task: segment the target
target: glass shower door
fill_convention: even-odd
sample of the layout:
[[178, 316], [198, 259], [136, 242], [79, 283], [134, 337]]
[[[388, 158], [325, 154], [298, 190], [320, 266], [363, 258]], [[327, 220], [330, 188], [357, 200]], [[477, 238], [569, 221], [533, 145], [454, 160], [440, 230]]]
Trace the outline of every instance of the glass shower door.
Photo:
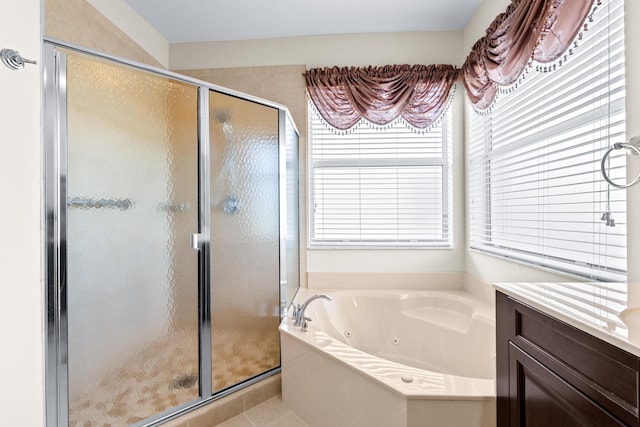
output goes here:
[[129, 425], [199, 398], [198, 310], [198, 253], [189, 246], [189, 236], [198, 231], [198, 91], [196, 87], [169, 78], [68, 52], [66, 56], [67, 170], [67, 228], [68, 384], [70, 426]]
[[65, 426], [146, 426], [158, 424], [275, 373], [280, 368], [279, 317], [299, 284], [298, 263], [297, 132], [285, 109], [280, 106], [185, 77], [52, 42], [45, 42], [44, 57], [45, 186], [46, 334], [46, 390], [47, 424]]
[[279, 119], [278, 109], [210, 90], [211, 220], [211, 244], [212, 379], [213, 391], [218, 392], [227, 388], [280, 366], [279, 335], [278, 331], [280, 298], [279, 246], [280, 242], [279, 193]]

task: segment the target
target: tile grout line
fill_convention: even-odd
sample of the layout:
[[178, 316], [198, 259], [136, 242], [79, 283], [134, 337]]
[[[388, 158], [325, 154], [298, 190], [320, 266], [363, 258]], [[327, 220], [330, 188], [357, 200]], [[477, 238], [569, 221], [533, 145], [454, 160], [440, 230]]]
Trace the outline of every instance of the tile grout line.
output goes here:
[[242, 414], [252, 427], [258, 427], [248, 415], [244, 412]]
[[[279, 418], [273, 420], [264, 426], [262, 427], [268, 427], [273, 426], [275, 427], [275, 423], [290, 415], [292, 413], [289, 409], [288, 412], [287, 412], [280, 417], [277, 417]], [[258, 427], [257, 425], [256, 427]]]

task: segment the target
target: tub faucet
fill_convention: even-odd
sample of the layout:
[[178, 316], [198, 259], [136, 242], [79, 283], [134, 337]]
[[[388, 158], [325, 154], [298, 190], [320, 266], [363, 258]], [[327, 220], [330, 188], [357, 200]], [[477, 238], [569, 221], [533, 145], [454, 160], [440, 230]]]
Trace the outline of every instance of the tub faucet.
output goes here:
[[333, 298], [328, 295], [324, 294], [316, 294], [307, 299], [304, 303], [300, 304], [293, 304], [293, 316], [295, 320], [294, 326], [300, 326], [302, 332], [307, 332], [308, 322], [312, 320], [305, 316], [305, 311], [311, 302], [315, 300], [320, 298], [325, 299], [331, 301]]

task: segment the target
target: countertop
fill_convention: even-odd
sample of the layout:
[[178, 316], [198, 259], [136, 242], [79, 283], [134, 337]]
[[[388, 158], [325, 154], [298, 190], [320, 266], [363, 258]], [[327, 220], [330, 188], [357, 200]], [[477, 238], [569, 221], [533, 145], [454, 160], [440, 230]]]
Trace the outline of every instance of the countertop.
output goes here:
[[640, 289], [637, 295], [630, 295], [627, 284], [623, 283], [497, 283], [493, 285], [496, 290], [562, 321], [635, 355], [640, 357]]

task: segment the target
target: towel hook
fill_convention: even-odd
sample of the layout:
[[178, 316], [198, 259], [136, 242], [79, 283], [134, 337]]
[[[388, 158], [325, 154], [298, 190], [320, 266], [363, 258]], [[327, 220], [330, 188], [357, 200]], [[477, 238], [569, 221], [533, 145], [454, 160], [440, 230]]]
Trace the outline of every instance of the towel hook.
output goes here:
[[20, 52], [10, 49], [2, 49], [0, 52], [0, 58], [5, 65], [9, 68], [13, 70], [22, 70], [25, 63], [32, 64], [37, 64], [37, 61], [23, 58], [19, 53]]
[[631, 138], [628, 142], [616, 143], [607, 150], [604, 155], [601, 162], [601, 172], [605, 180], [611, 185], [617, 188], [624, 189], [632, 186], [640, 182], [640, 174], [632, 181], [628, 183], [624, 184], [618, 184], [613, 182], [609, 177], [606, 172], [605, 164], [609, 156], [613, 150], [617, 150], [625, 148], [632, 150], [636, 155], [640, 155], [640, 135], [635, 137]]

